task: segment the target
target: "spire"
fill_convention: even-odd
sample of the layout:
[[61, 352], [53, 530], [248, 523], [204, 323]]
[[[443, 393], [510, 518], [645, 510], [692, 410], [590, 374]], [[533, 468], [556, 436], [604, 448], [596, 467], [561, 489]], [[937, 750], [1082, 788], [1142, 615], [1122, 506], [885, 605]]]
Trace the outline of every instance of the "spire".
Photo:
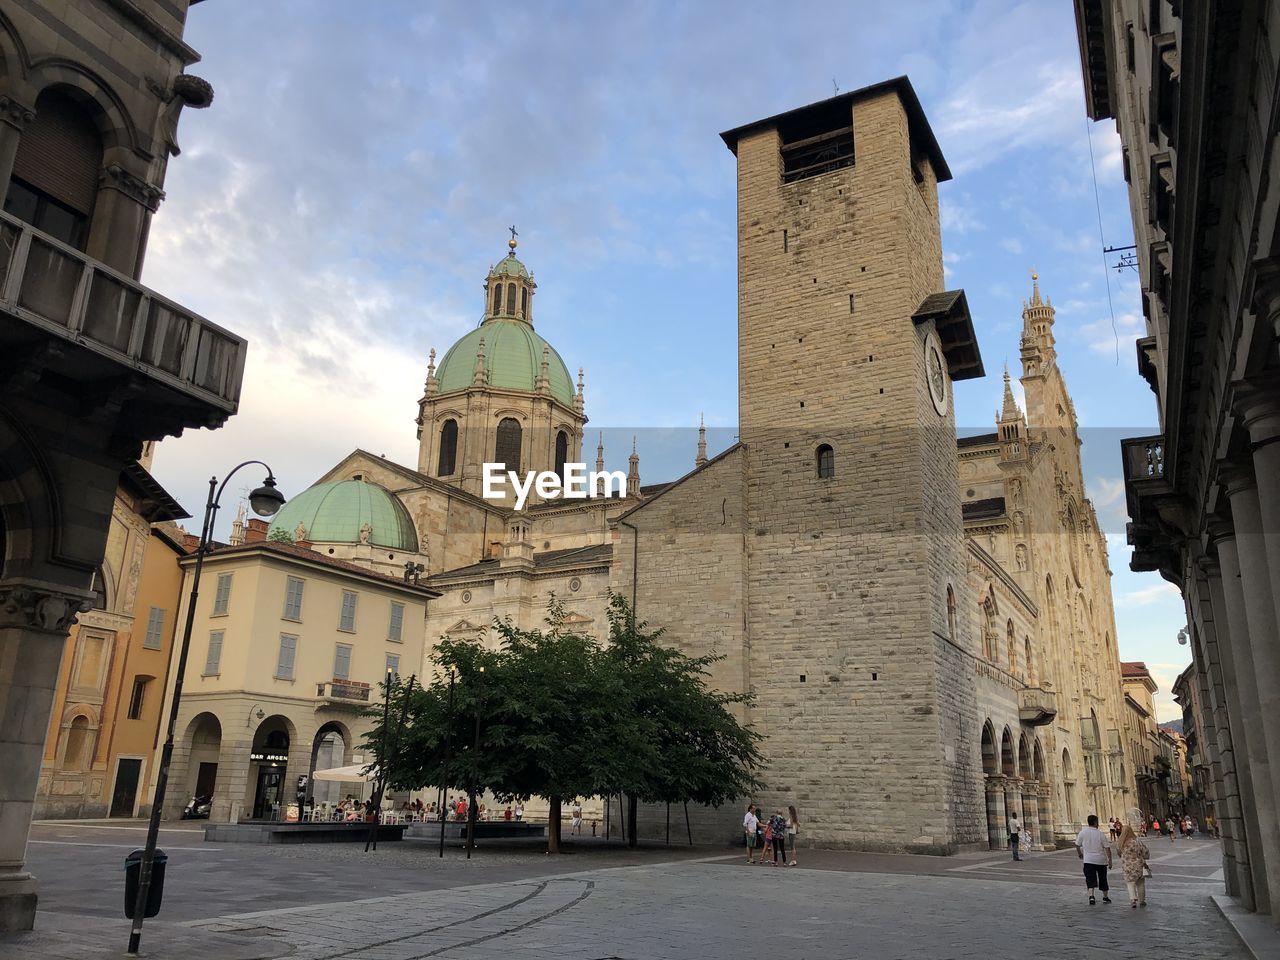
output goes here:
[[1042, 302], [1038, 284], [1038, 274], [1033, 266], [1031, 269], [1031, 276], [1033, 283], [1032, 297], [1030, 303], [1031, 306], [1041, 306]]
[[603, 478], [604, 468], [604, 458], [603, 435], [602, 430], [599, 434], [599, 440], [597, 448], [597, 455], [595, 465], [595, 471], [599, 478], [597, 479], [595, 489], [592, 495], [600, 497], [605, 496], [606, 484], [607, 481]]
[[697, 447], [697, 454], [695, 460], [695, 467], [699, 468], [705, 465], [708, 461], [706, 450], [706, 434], [704, 417], [700, 413], [699, 437]]
[[1052, 365], [1056, 356], [1055, 341], [1052, 330], [1055, 312], [1050, 300], [1042, 299], [1038, 283], [1038, 275], [1033, 269], [1032, 274], [1033, 287], [1031, 299], [1024, 302], [1022, 314], [1024, 323], [1020, 346], [1024, 377], [1041, 375]]
[[247, 515], [244, 500], [238, 504], [235, 518], [231, 526], [228, 543], [233, 546], [237, 546], [242, 545], [245, 541], [245, 535], [246, 519]]
[[633, 433], [633, 449], [628, 461], [629, 463], [626, 486], [626, 493], [627, 497], [638, 497], [640, 493], [639, 459], [636, 448], [636, 438]]
[[486, 365], [485, 342], [484, 338], [480, 338], [478, 345], [473, 380], [473, 386], [485, 386], [488, 382], [488, 374]]
[[1006, 361], [1003, 377], [1004, 384], [1003, 407], [998, 419], [1003, 420], [1021, 419], [1021, 412], [1017, 404], [1011, 389], [1011, 380]]
[[584, 391], [584, 372], [581, 366], [578, 373], [577, 390], [574, 401], [574, 406], [577, 413], [582, 414], [585, 408]]
[[550, 346], [544, 343], [543, 345], [540, 368], [540, 372], [535, 384], [535, 389], [537, 393], [543, 394], [549, 392], [549, 366]]
[[425, 386], [425, 394], [429, 396], [434, 395], [438, 390], [438, 382], [436, 376], [436, 351], [432, 347], [429, 352], [429, 359], [427, 375]]

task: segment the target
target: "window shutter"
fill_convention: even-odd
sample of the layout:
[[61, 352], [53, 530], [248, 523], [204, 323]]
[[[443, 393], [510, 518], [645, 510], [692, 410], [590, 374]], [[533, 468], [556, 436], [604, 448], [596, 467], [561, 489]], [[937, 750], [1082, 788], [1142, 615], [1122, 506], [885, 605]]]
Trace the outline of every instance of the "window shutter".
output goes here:
[[102, 144], [97, 129], [83, 109], [69, 97], [57, 90], [47, 90], [36, 99], [36, 117], [22, 132], [14, 162], [13, 175], [86, 216], [92, 215], [96, 199], [99, 173], [102, 163]]
[[205, 674], [211, 675], [219, 673], [221, 649], [224, 635], [222, 631], [213, 631], [210, 635], [205, 670]]
[[340, 619], [340, 629], [346, 631], [354, 631], [357, 595], [354, 591], [343, 591], [342, 598], [342, 605]]
[[336, 649], [334, 668], [334, 679], [348, 679], [350, 672], [351, 646], [346, 644], [337, 644]]
[[392, 602], [388, 635], [390, 639], [398, 642], [402, 640], [402, 634], [404, 607], [403, 603]]
[[281, 633], [276, 676], [285, 679], [292, 679], [293, 677], [297, 640], [296, 636]]
[[165, 612], [164, 608], [150, 607], [146, 632], [143, 643], [145, 649], [161, 649]]

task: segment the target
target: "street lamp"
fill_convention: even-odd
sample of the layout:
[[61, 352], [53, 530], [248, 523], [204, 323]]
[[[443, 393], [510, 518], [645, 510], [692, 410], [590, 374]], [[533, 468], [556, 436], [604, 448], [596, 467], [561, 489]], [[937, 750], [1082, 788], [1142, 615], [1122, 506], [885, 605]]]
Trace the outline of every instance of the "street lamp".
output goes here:
[[176, 726], [195, 615], [196, 605], [204, 558], [208, 552], [219, 501], [229, 479], [243, 467], [256, 464], [268, 470], [263, 485], [249, 493], [249, 502], [254, 511], [264, 517], [274, 516], [285, 502], [285, 497], [278, 491], [272, 469], [262, 461], [250, 460], [240, 464], [227, 473], [220, 486], [216, 477], [210, 477], [209, 492], [200, 539], [195, 552], [195, 562], [167, 729], [167, 735], [162, 751], [144, 851], [141, 862], [137, 895], [134, 905], [131, 931], [127, 953], [134, 956], [138, 954], [146, 905], [148, 899], [162, 807], [166, 794]]

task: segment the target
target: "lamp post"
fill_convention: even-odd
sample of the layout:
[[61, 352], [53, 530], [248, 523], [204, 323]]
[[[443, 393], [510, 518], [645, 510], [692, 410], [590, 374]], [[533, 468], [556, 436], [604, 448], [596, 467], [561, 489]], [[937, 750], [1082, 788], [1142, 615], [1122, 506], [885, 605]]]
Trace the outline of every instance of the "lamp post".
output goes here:
[[216, 477], [211, 477], [201, 535], [195, 554], [195, 562], [179, 656], [165, 742], [162, 749], [146, 842], [140, 868], [139, 883], [127, 953], [136, 956], [139, 949], [146, 905], [150, 887], [162, 807], [167, 789], [169, 772], [174, 745], [174, 737], [194, 621], [198, 591], [204, 559], [207, 554], [220, 498], [230, 478], [243, 467], [256, 464], [265, 468], [268, 474], [262, 485], [249, 494], [250, 505], [256, 514], [267, 517], [274, 515], [286, 501], [277, 488], [272, 469], [262, 461], [250, 460], [240, 464], [227, 473], [220, 486]]
[[450, 667], [448, 702], [445, 729], [444, 760], [442, 779], [442, 794], [444, 798], [440, 808], [440, 822], [439, 857], [443, 859], [445, 834], [445, 830], [449, 812], [445, 805], [448, 799], [449, 764], [451, 759], [451, 726], [453, 717], [454, 689], [456, 674], [456, 669]]

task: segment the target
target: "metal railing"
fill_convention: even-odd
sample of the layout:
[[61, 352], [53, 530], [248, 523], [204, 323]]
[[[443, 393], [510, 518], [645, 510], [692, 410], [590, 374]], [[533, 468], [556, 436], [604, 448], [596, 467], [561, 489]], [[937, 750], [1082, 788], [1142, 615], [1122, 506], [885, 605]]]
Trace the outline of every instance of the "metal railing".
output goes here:
[[357, 702], [367, 703], [370, 698], [371, 684], [339, 679], [317, 684], [317, 699]]
[[9, 215], [0, 212], [0, 310], [211, 403], [231, 414], [237, 408], [246, 354], [246, 341], [100, 262]]

